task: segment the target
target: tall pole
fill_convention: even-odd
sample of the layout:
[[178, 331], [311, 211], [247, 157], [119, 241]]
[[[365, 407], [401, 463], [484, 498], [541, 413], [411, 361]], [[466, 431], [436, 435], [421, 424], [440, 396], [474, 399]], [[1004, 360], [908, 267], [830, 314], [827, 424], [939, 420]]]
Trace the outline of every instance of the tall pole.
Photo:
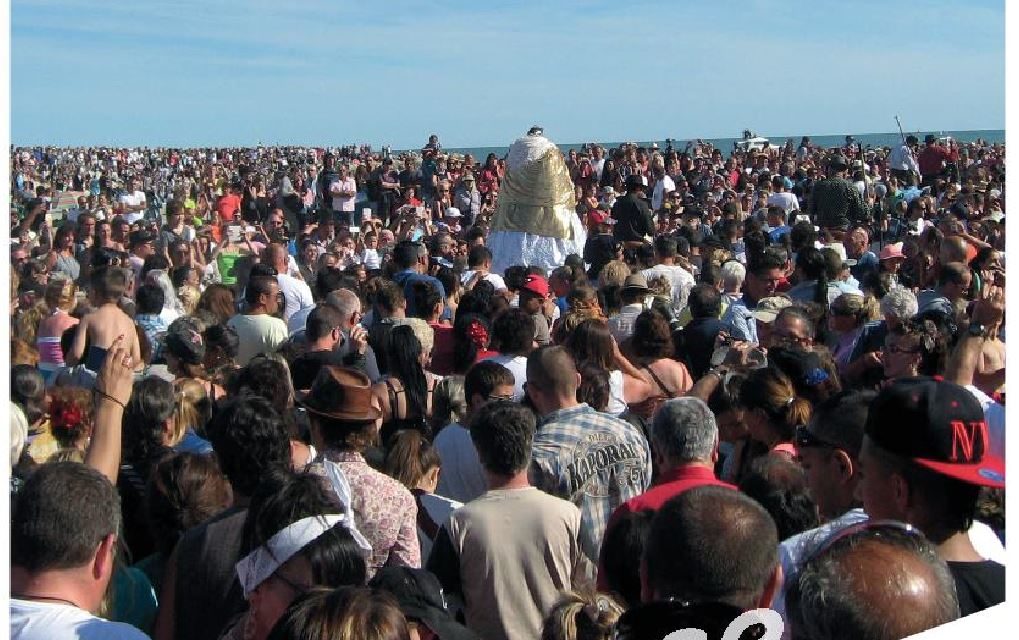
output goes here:
[[903, 142], [905, 142], [905, 138], [899, 117], [896, 114], [895, 119], [896, 121], [900, 132], [900, 136], [902, 137]]

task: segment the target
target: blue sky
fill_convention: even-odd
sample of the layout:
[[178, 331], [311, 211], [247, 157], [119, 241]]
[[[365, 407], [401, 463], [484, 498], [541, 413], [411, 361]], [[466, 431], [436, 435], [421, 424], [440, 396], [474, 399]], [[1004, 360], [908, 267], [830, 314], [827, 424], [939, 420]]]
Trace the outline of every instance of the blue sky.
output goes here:
[[832, 134], [895, 131], [895, 113], [909, 130], [1001, 129], [1005, 121], [1004, 2], [932, 0], [859, 0], [852, 2], [763, 0], [478, 2], [457, 0], [361, 2], [334, 0], [11, 0], [11, 135], [14, 144], [223, 145], [264, 143], [333, 145], [364, 142], [398, 148], [420, 147], [434, 131], [447, 147], [504, 145], [538, 122], [556, 142], [732, 137], [747, 127], [766, 135]]

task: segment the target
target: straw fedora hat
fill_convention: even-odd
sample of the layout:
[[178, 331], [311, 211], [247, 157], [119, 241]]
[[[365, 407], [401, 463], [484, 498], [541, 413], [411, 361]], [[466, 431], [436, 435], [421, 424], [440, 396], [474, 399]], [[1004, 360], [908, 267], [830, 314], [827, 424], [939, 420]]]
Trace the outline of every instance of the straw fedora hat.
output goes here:
[[381, 411], [373, 405], [370, 379], [362, 372], [354, 369], [325, 364], [320, 370], [312, 384], [310, 390], [297, 398], [298, 403], [309, 412], [328, 419], [350, 422], [370, 422], [381, 417]]

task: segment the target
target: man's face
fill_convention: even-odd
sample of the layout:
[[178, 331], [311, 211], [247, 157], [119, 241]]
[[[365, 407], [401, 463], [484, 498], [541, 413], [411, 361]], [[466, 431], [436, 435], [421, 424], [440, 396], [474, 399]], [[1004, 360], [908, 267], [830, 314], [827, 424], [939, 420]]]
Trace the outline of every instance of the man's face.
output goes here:
[[543, 298], [537, 294], [525, 289], [521, 289], [519, 293], [519, 307], [529, 314], [533, 315], [541, 312], [543, 302]]
[[318, 253], [317, 249], [314, 245], [309, 243], [307, 246], [305, 246], [302, 252], [302, 256], [305, 263], [310, 264], [314, 261]]
[[86, 217], [81, 220], [81, 232], [80, 237], [83, 238], [88, 237], [94, 235], [96, 225], [96, 221], [92, 218]]
[[779, 282], [781, 282], [783, 275], [780, 269], [774, 268], [758, 274], [752, 272], [748, 273], [746, 281], [748, 290], [752, 297], [757, 300], [770, 296], [775, 292]]
[[839, 481], [842, 477], [837, 466], [836, 450], [825, 445], [797, 447], [797, 458], [805, 473], [808, 486], [811, 495], [817, 504], [820, 515], [825, 520], [840, 516], [842, 509], [848, 501], [842, 495], [844, 490]]
[[964, 272], [964, 273], [959, 283], [949, 283], [945, 288], [945, 292], [949, 298], [953, 302], [966, 297], [972, 283], [972, 273], [968, 270]]
[[[440, 255], [447, 258], [453, 256], [453, 252], [455, 247], [455, 243], [451, 237], [447, 236], [444, 236], [439, 239], [437, 246]], [[458, 224], [459, 220], [458, 218], [447, 218], [447, 224], [454, 225]]]
[[274, 315], [278, 313], [283, 302], [282, 297], [282, 293], [278, 285], [274, 283], [270, 288], [270, 292], [263, 296], [266, 309], [270, 315]]
[[270, 215], [268, 219], [269, 231], [277, 230], [283, 227], [284, 221], [284, 216], [282, 211], [276, 208]]
[[808, 347], [812, 345], [812, 340], [809, 336], [809, 330], [802, 318], [786, 315], [780, 315], [774, 321], [771, 327], [770, 344], [764, 346], [769, 348], [781, 346], [789, 347], [793, 346]]
[[906, 517], [906, 513], [898, 505], [894, 492], [894, 476], [875, 451], [875, 444], [865, 435], [861, 450], [859, 462], [859, 480], [856, 490], [856, 497], [863, 505], [865, 511], [871, 519], [878, 520], [889, 519], [902, 521]]
[[499, 385], [494, 388], [488, 396], [482, 397], [477, 393], [470, 399], [471, 403], [471, 411], [476, 412], [489, 402], [503, 400], [512, 400], [514, 395], [515, 389], [513, 385]]

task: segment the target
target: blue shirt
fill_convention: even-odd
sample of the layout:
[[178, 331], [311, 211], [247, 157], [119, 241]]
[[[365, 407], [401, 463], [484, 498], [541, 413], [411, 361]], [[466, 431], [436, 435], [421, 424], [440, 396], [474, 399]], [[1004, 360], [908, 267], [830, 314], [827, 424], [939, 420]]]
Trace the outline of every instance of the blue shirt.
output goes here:
[[213, 453], [213, 449], [210, 442], [202, 438], [192, 429], [188, 427], [181, 441], [176, 445], [175, 450], [179, 452], [192, 453], [204, 455], [208, 455]]
[[757, 331], [756, 320], [753, 315], [753, 310], [747, 307], [745, 300], [742, 298], [732, 302], [728, 307], [721, 319], [722, 322], [730, 326], [736, 338], [740, 338], [757, 345], [759, 341]]
[[791, 228], [787, 225], [782, 225], [768, 231], [769, 239], [771, 243], [778, 243], [783, 236], [791, 232]]

